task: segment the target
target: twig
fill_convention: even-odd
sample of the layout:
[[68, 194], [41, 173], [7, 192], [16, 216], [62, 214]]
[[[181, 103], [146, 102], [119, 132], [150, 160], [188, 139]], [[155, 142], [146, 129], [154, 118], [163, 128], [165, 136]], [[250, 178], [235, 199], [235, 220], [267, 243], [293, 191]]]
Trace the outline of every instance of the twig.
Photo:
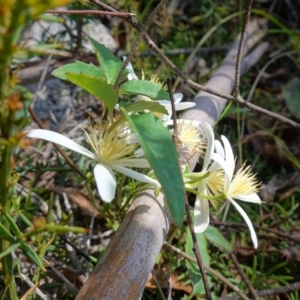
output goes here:
[[[191, 213], [188, 200], [186, 193], [185, 192], [184, 198], [187, 217], [187, 219], [191, 234], [193, 242], [193, 251], [195, 255], [196, 259], [202, 278], [206, 294], [206, 296], [208, 300], [212, 300], [211, 293], [210, 295], [210, 290], [206, 274], [205, 273], [203, 262], [200, 252], [195, 231], [193, 221], [191, 217]], [[172, 110], [174, 129], [173, 138], [176, 148], [178, 147], [178, 130], [176, 117], [176, 113], [174, 100], [172, 88], [172, 80], [168, 78], [167, 83], [168, 87], [168, 91], [170, 96]], [[178, 163], [181, 168], [180, 158], [178, 158]]]
[[[30, 288], [30, 290], [27, 291], [20, 300], [25, 299], [32, 293], [36, 293], [41, 299], [46, 300], [48, 299], [47, 295], [44, 294], [38, 287], [40, 284], [40, 282], [39, 282], [35, 284], [26, 276], [22, 273], [21, 274], [21, 278]], [[27, 292], [29, 291], [29, 293]]]
[[[300, 238], [289, 234], [290, 233], [284, 233], [280, 231], [274, 229], [253, 225], [255, 229], [260, 230], [267, 231], [275, 234], [283, 238], [291, 240], [295, 242], [300, 243]], [[247, 228], [247, 224], [231, 223], [228, 222], [214, 221], [212, 219], [211, 224], [218, 226], [237, 227], [243, 227]]]
[[163, 300], [167, 300], [166, 299], [161, 288], [159, 283], [152, 269], [151, 273], [154, 281], [156, 285]]
[[156, 7], [151, 13], [142, 27], [135, 41], [132, 46], [130, 51], [127, 56], [119, 72], [113, 87], [117, 88], [119, 84], [126, 67], [132, 58], [139, 44], [143, 37], [144, 33], [146, 33], [150, 25], [154, 19], [154, 18], [162, 7], [167, 1], [168, 0], [161, 0], [159, 4]]
[[248, 277], [240, 266], [240, 265], [237, 259], [235, 254], [232, 252], [229, 253], [229, 254], [234, 264], [238, 270], [238, 271], [246, 284], [247, 285], [250, 292], [255, 300], [259, 300], [259, 297], [256, 291], [250, 281]]
[[[298, 282], [285, 286], [272, 289], [268, 289], [259, 291], [257, 292], [258, 296], [262, 297], [267, 296], [277, 295], [286, 293], [298, 290], [300, 290], [300, 282]], [[218, 298], [218, 300], [238, 300], [238, 297], [221, 297], [223, 298]]]
[[[271, 112], [268, 110], [250, 103], [245, 100], [241, 97], [238, 98], [234, 96], [226, 94], [223, 94], [218, 91], [214, 89], [208, 88], [195, 82], [190, 79], [165, 56], [152, 40], [147, 33], [143, 33], [143, 37], [146, 42], [148, 47], [176, 74], [183, 79], [183, 82], [189, 86], [199, 91], [203, 91], [217, 96], [240, 104], [252, 110], [257, 111], [282, 122], [290, 125], [297, 128], [300, 128], [300, 124], [289, 119], [276, 113]], [[129, 16], [124, 19], [139, 32], [141, 31], [142, 25], [135, 17]], [[117, 12], [115, 9], [105, 4], [98, 0], [92, 0], [90, 1], [108, 10], [113, 12]]]
[[[172, 80], [173, 79], [169, 78], [167, 80], [168, 93], [169, 91], [171, 105], [173, 120], [173, 125], [174, 129], [173, 134], [173, 141], [177, 149], [178, 149], [178, 129], [176, 117], [176, 111], [174, 97], [173, 93]], [[179, 159], [179, 163], [180, 165], [180, 161]]]
[[85, 258], [87, 261], [95, 266], [96, 264], [89, 256], [88, 254], [87, 254], [76, 246], [76, 245], [63, 235], [59, 235], [59, 237], [73, 248], [77, 253], [79, 255]]
[[102, 11], [92, 10], [47, 10], [46, 13], [57, 14], [66, 14], [81, 15], [85, 14], [94, 15], [106, 15], [120, 17], [126, 17], [136, 15], [132, 13], [113, 12]]
[[253, 0], [248, 0], [247, 6], [246, 8], [244, 17], [243, 22], [243, 26], [241, 34], [240, 40], [236, 62], [236, 69], [235, 88], [235, 96], [238, 98], [240, 98], [240, 69], [242, 56], [243, 48], [245, 40], [245, 35], [247, 27], [250, 17], [251, 5], [252, 7]]
[[[262, 68], [259, 72], [248, 94], [246, 101], [250, 101], [253, 95], [257, 85], [259, 81], [268, 67], [275, 61], [280, 58], [286, 56], [290, 58], [290, 55], [296, 53], [298, 53], [298, 51], [294, 50], [290, 51], [289, 51], [281, 53], [275, 56], [268, 61]], [[243, 115], [243, 119], [241, 127], [241, 136], [245, 135], [244, 134], [245, 126], [245, 115]], [[258, 154], [257, 158], [259, 156]]]
[[[203, 265], [204, 269], [205, 269], [211, 274], [217, 278], [234, 291], [243, 299], [246, 300], [250, 300], [240, 289], [228, 280], [222, 275], [210, 267], [205, 265]], [[184, 252], [178, 248], [166, 242], [164, 242], [164, 246], [168, 247], [170, 249], [179, 255], [191, 261], [192, 262], [197, 263], [196, 259], [193, 257]]]
[[69, 292], [76, 296], [77, 295], [79, 291], [78, 290], [65, 276], [54, 267], [45, 259], [44, 260], [48, 266], [54, 273], [59, 279], [60, 281], [64, 283]]

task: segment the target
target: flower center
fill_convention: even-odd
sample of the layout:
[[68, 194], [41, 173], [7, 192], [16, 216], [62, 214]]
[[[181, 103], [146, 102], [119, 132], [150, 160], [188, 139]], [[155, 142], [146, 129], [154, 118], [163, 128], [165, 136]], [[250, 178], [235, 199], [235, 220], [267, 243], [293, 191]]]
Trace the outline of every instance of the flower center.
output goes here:
[[259, 184], [257, 181], [256, 176], [251, 173], [250, 166], [247, 167], [246, 168], [244, 164], [238, 171], [231, 182], [228, 194], [233, 195], [249, 195], [257, 192], [259, 188]]
[[126, 157], [127, 158], [131, 156], [132, 158], [133, 153], [136, 148], [136, 144], [128, 144], [128, 138], [126, 133], [125, 136], [121, 126], [111, 129], [110, 124], [103, 122], [98, 125], [89, 127], [91, 132], [89, 135], [85, 130], [86, 139], [93, 149], [95, 153], [98, 162], [106, 164], [111, 164]]

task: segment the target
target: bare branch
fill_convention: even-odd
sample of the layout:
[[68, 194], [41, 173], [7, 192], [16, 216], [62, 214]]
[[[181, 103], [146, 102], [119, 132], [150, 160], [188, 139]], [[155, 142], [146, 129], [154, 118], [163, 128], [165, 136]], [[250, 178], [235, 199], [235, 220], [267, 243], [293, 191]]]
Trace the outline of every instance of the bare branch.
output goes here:
[[243, 22], [243, 26], [242, 30], [241, 35], [236, 62], [236, 76], [235, 81], [236, 79], [235, 86], [235, 96], [238, 98], [240, 98], [240, 67], [242, 56], [242, 51], [245, 40], [245, 36], [247, 25], [250, 19], [250, 12], [253, 1], [254, 0], [248, 0], [247, 6], [246, 8], [244, 17]]
[[136, 15], [132, 13], [112, 12], [103, 11], [93, 10], [65, 10], [59, 9], [61, 10], [50, 10], [46, 11], [46, 13], [57, 14], [64, 14], [81, 15], [85, 14], [92, 15], [106, 15], [120, 17], [124, 17]]

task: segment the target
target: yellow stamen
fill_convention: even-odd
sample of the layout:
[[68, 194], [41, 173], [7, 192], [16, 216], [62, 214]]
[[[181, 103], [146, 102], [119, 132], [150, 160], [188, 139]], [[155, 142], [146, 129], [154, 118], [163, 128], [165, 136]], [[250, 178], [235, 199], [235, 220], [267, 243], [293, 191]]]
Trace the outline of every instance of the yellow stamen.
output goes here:
[[250, 166], [246, 167], [245, 168], [245, 163], [238, 171], [235, 175], [230, 185], [229, 191], [228, 194], [233, 195], [249, 195], [255, 193], [257, 193], [259, 189], [259, 184], [254, 174], [251, 173]]
[[112, 163], [124, 158], [128, 158], [133, 156], [133, 152], [136, 148], [136, 145], [131, 144], [131, 145], [127, 143], [127, 135], [121, 134], [122, 130], [121, 126], [117, 127], [112, 130], [109, 130], [111, 125], [106, 122], [104, 122], [95, 126], [91, 126], [90, 129], [91, 133], [89, 134], [84, 130], [86, 137], [87, 141], [93, 149], [97, 158], [98, 162], [106, 164]]
[[187, 147], [197, 152], [201, 155], [204, 154], [204, 150], [206, 146], [206, 144], [205, 140], [201, 137], [201, 133], [197, 126], [192, 121], [190, 122], [178, 122], [178, 137], [179, 143], [182, 148]]

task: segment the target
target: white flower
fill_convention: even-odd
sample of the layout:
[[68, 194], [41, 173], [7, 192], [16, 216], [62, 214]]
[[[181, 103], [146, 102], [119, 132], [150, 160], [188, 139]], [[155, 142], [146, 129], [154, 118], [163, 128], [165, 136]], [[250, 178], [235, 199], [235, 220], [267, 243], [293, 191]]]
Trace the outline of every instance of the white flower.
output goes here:
[[[187, 159], [193, 154], [192, 151], [196, 152], [202, 156], [204, 154], [205, 144], [205, 139], [199, 127], [200, 127], [201, 122], [196, 121], [188, 119], [177, 119], [178, 139], [179, 149], [179, 153], [181, 157]], [[170, 120], [165, 123], [166, 126], [173, 126], [174, 124], [173, 120]], [[174, 129], [171, 129], [170, 132], [173, 136], [174, 132]]]
[[[196, 104], [193, 102], [181, 102], [183, 98], [183, 94], [181, 93], [174, 93], [173, 97], [174, 97], [175, 110], [178, 111], [187, 109], [195, 106]], [[168, 112], [168, 115], [163, 115], [161, 119], [164, 123], [170, 120], [172, 116], [172, 111], [171, 104], [169, 100], [158, 100], [160, 101], [156, 101], [161, 105], [164, 106]], [[130, 72], [127, 76], [128, 80], [138, 80], [138, 78], [136, 75], [130, 62], [129, 62], [126, 68]], [[152, 75], [150, 79], [150, 81], [154, 82], [162, 87], [163, 87], [163, 85], [158, 79], [156, 75]], [[148, 97], [144, 96], [139, 96], [139, 100], [142, 101], [154, 101]], [[125, 60], [127, 56], [123, 56], [123, 60]], [[143, 78], [144, 80], [144, 74], [143, 76], [142, 80]]]
[[31, 130], [26, 133], [28, 137], [41, 139], [55, 143], [86, 156], [97, 162], [94, 168], [94, 174], [99, 194], [103, 201], [110, 202], [114, 199], [116, 188], [116, 179], [113, 173], [114, 170], [132, 178], [140, 181], [152, 184], [157, 188], [159, 186], [159, 182], [145, 175], [130, 169], [127, 167], [144, 168], [149, 168], [150, 166], [147, 160], [143, 158], [135, 158], [133, 154], [136, 146], [128, 143], [128, 138], [119, 134], [122, 132], [122, 127], [115, 128], [115, 130], [108, 130], [110, 129], [106, 123], [103, 127], [99, 129], [91, 126], [91, 135], [89, 135], [85, 132], [87, 140], [93, 149], [94, 153], [68, 138], [58, 133], [49, 130], [37, 129]]
[[250, 171], [250, 166], [246, 167], [243, 165], [237, 172], [234, 177], [233, 175], [235, 167], [235, 162], [232, 149], [229, 142], [226, 137], [222, 136], [221, 138], [224, 146], [224, 149], [219, 141], [215, 141], [215, 145], [217, 153], [224, 158], [225, 162], [220, 161], [225, 172], [224, 191], [223, 191], [226, 197], [226, 199], [230, 201], [242, 216], [249, 228], [252, 240], [255, 248], [257, 248], [258, 244], [257, 237], [254, 228], [250, 219], [246, 213], [238, 203], [233, 199], [236, 199], [247, 202], [261, 204], [261, 200], [257, 194], [258, 188], [258, 183], [254, 175]]
[[199, 177], [203, 177], [203, 179], [197, 183], [197, 188], [199, 193], [197, 194], [196, 199], [194, 210], [194, 223], [196, 233], [200, 233], [206, 230], [206, 229], [209, 224], [209, 203], [207, 198], [201, 197], [201, 194], [205, 196], [213, 196], [220, 195], [223, 189], [224, 183], [224, 173], [218, 162], [222, 162], [222, 157], [215, 153], [214, 152], [214, 135], [213, 130], [209, 124], [205, 122], [205, 131], [206, 133], [207, 145], [203, 165], [201, 172], [196, 175]]

